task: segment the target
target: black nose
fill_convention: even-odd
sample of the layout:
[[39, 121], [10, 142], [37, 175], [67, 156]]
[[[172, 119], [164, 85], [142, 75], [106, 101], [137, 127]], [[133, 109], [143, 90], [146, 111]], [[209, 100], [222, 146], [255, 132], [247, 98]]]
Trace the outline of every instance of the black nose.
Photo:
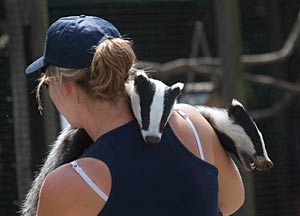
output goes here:
[[264, 170], [265, 171], [271, 169], [274, 165], [272, 161], [268, 160], [266, 161], [265, 161], [263, 166]]
[[261, 171], [266, 171], [270, 169], [274, 166], [273, 162], [270, 160], [264, 160], [266, 161], [261, 161], [261, 162], [256, 164], [256, 168]]
[[148, 144], [158, 144], [160, 141], [160, 137], [154, 136], [146, 136], [146, 138], [145, 139]]

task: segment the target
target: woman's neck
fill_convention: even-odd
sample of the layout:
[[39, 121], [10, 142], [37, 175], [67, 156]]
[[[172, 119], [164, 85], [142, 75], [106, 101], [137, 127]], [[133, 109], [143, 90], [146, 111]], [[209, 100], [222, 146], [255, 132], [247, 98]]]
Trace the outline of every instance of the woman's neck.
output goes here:
[[125, 124], [134, 119], [133, 115], [126, 99], [121, 99], [114, 103], [112, 102], [95, 102], [95, 101], [83, 105], [83, 110], [78, 114], [80, 117], [81, 127], [85, 129], [91, 138], [95, 141], [97, 138], [113, 129]]

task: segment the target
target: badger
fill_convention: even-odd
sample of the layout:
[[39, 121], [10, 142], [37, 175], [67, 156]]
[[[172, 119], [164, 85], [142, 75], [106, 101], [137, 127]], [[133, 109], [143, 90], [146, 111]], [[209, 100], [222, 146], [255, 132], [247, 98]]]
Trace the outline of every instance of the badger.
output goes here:
[[[269, 158], [267, 153], [262, 135], [255, 123], [249, 115], [242, 104], [234, 99], [231, 104], [227, 109], [202, 106], [198, 105], [196, 108], [206, 119], [211, 125], [219, 138], [222, 145], [226, 151], [235, 155], [245, 168], [250, 171], [255, 169], [265, 171], [271, 168], [273, 164]], [[148, 77], [144, 71], [137, 70], [133, 80], [129, 81], [126, 86], [133, 113], [140, 127], [142, 136], [146, 143], [151, 144], [159, 144], [163, 130], [176, 106], [177, 100], [184, 88], [184, 84], [179, 83], [169, 86], [158, 80]], [[53, 144], [49, 153], [39, 172], [36, 176], [25, 199], [20, 212], [22, 216], [31, 216], [36, 215], [39, 194], [41, 186], [44, 180], [49, 173], [61, 165], [68, 163], [78, 158], [93, 142], [84, 129], [67, 126], [61, 133]]]
[[[245, 169], [249, 171], [256, 169], [261, 171], [265, 171], [273, 167], [273, 163], [268, 156], [262, 134], [255, 123], [241, 103], [233, 98], [232, 102], [227, 109], [195, 105], [196, 108], [212, 126], [216, 133], [224, 149], [235, 156], [242, 164]], [[179, 83], [169, 86], [162, 82], [148, 77], [146, 73], [140, 72], [136, 76], [134, 83], [129, 90], [133, 113], [139, 124], [145, 142], [154, 144], [159, 142], [162, 135], [163, 129], [176, 106], [177, 99], [183, 90], [184, 85]]]
[[273, 167], [273, 163], [268, 156], [262, 134], [258, 128], [256, 124], [250, 116], [242, 104], [238, 100], [233, 99], [231, 103], [227, 109], [216, 108], [204, 106], [196, 106], [197, 110], [201, 113], [212, 126], [218, 137], [224, 149], [228, 152], [236, 156], [246, 170], [250, 171], [256, 169], [260, 171], [264, 171], [268, 170]]

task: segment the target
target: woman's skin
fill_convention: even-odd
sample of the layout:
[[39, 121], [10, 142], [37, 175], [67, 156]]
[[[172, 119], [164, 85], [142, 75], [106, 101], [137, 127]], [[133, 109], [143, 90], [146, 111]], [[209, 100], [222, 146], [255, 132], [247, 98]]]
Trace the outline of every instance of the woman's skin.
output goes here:
[[[125, 99], [120, 99], [114, 103], [99, 101], [92, 99], [73, 82], [63, 80], [61, 84], [54, 78], [48, 83], [50, 97], [57, 108], [68, 120], [72, 126], [77, 127], [84, 128], [94, 141], [100, 136], [109, 131], [130, 121], [134, 118]], [[97, 215], [106, 203], [89, 187], [73, 169], [69, 163], [58, 168], [49, 174], [43, 184], [40, 194], [38, 209], [38, 216], [62, 216]], [[224, 150], [221, 145], [214, 131], [208, 122], [199, 113], [196, 109], [189, 105], [179, 103], [176, 107], [188, 114], [196, 127], [202, 144], [205, 160], [218, 168], [219, 196], [219, 207], [224, 215], [229, 215], [236, 211], [244, 203], [244, 190], [242, 181], [239, 173], [235, 165]], [[111, 175], [109, 170], [105, 163], [99, 160], [91, 158], [82, 158], [77, 161], [82, 168], [95, 183], [100, 188], [109, 195], [111, 188]], [[194, 154], [199, 157], [198, 147], [191, 129], [187, 122], [178, 114], [174, 112], [169, 121], [172, 128], [179, 140]]]

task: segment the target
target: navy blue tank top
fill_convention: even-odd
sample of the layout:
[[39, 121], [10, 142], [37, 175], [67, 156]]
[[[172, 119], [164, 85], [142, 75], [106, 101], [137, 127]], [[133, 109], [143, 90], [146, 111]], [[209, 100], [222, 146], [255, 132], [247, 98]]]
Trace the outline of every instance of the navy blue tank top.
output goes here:
[[188, 150], [177, 138], [169, 124], [167, 124], [161, 141], [158, 145], [152, 145], [145, 143], [141, 135], [137, 121], [132, 121], [103, 135], [94, 142], [85, 152], [80, 158], [89, 157], [95, 158], [105, 162], [110, 170], [112, 178], [112, 187], [107, 201], [104, 207], [98, 215], [101, 216], [119, 216], [123, 215], [138, 216], [168, 216], [166, 215], [179, 216], [185, 215], [194, 216], [218, 216], [218, 185], [217, 178], [218, 172], [216, 167], [200, 159]]

